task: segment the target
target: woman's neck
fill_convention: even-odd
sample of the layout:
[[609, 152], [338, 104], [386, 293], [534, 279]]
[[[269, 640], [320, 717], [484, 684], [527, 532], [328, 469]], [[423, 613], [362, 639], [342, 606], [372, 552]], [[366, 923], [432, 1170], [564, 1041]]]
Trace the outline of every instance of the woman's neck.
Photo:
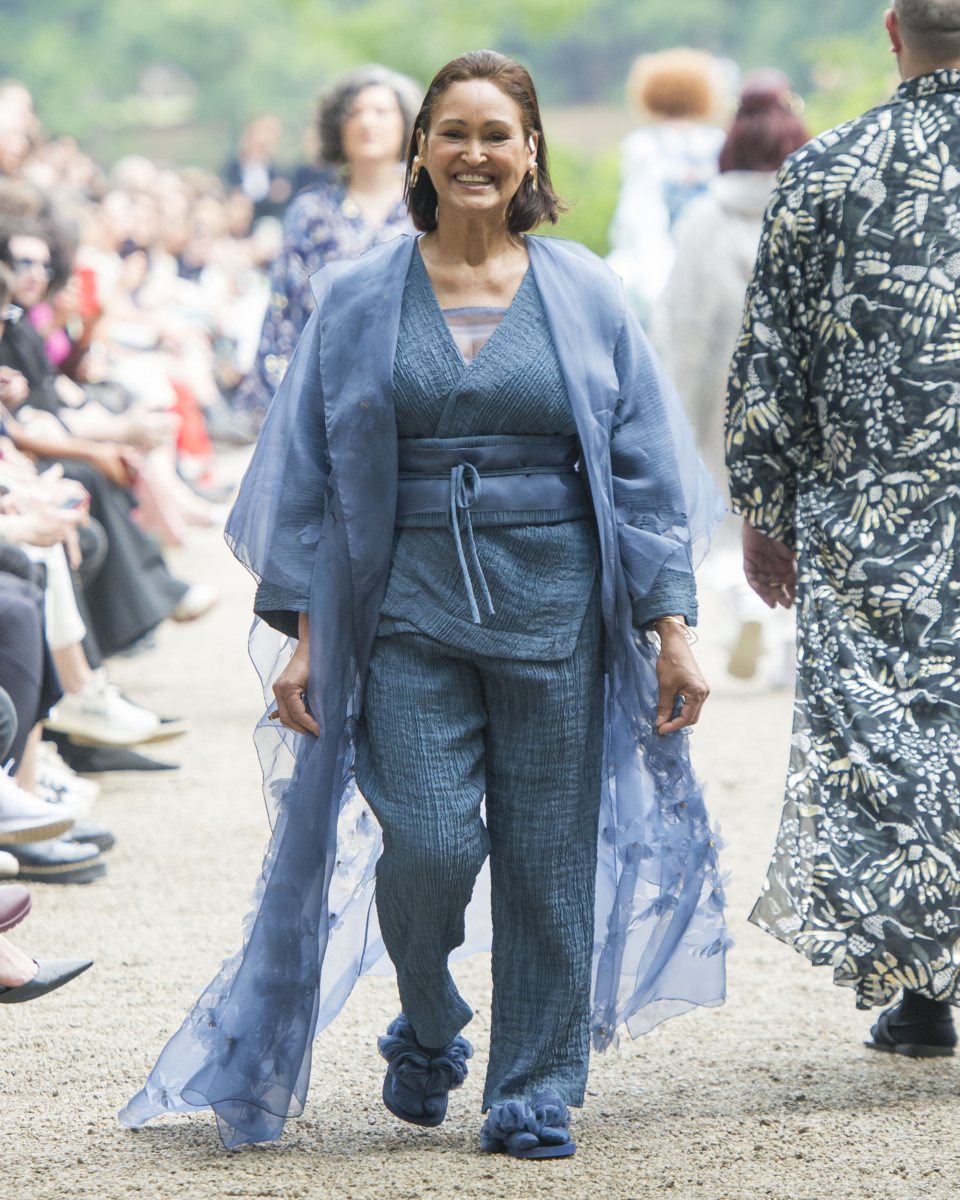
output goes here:
[[479, 270], [495, 259], [526, 257], [525, 241], [509, 231], [505, 213], [497, 219], [466, 217], [458, 213], [439, 212], [437, 229], [424, 240], [436, 259], [451, 266], [458, 265]]
[[392, 159], [359, 160], [350, 164], [348, 187], [350, 194], [356, 197], [389, 195], [399, 197], [402, 192], [402, 181], [397, 162]]
[[465, 217], [456, 213], [440, 212], [437, 230], [424, 236], [420, 242], [421, 254], [441, 307], [448, 308], [478, 306], [506, 307], [510, 304], [526, 272], [529, 258], [524, 237], [510, 233], [504, 213], [498, 219]]
[[368, 225], [375, 228], [384, 223], [401, 199], [403, 187], [398, 164], [394, 159], [362, 160], [350, 164], [350, 172], [347, 185], [348, 191]]

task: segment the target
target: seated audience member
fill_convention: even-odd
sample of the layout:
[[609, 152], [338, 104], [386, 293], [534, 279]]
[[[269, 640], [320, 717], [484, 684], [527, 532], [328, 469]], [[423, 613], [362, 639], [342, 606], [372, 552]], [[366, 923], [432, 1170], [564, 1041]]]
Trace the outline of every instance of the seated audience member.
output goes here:
[[[89, 495], [90, 513], [106, 531], [107, 551], [100, 573], [85, 592], [90, 622], [100, 653], [107, 656], [129, 648], [169, 616], [185, 621], [204, 614], [218, 598], [212, 588], [182, 583], [171, 576], [156, 545], [130, 519], [136, 504], [130, 490], [139, 475], [140, 453], [128, 444], [70, 434], [66, 411], [77, 406], [74, 384], [57, 374], [48, 360], [41, 336], [27, 320], [17, 320], [8, 308], [0, 350], [0, 363], [22, 374], [29, 388], [26, 397], [17, 403], [9, 384], [0, 399], [26, 417], [24, 421], [8, 419], [8, 435], [18, 449], [34, 457], [41, 467], [55, 462], [61, 464], [65, 476], [81, 483]], [[0, 233], [0, 258], [15, 270], [14, 302], [27, 310], [44, 298], [51, 273], [49, 244], [33, 231], [20, 234]]]

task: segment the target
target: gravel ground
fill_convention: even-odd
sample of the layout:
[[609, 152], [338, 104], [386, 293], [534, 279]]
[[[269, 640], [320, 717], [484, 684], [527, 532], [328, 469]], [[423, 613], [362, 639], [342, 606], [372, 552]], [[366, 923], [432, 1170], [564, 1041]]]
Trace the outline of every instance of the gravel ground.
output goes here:
[[822, 972], [747, 923], [775, 836], [788, 746], [791, 700], [784, 692], [764, 692], [723, 676], [723, 611], [706, 603], [700, 652], [715, 691], [694, 741], [695, 758], [727, 841], [731, 927], [738, 942], [729, 959], [729, 1000], [723, 1008], [690, 1014], [595, 1060], [587, 1104], [575, 1121], [579, 1153], [573, 1160], [539, 1164], [481, 1155], [476, 1140], [491, 996], [487, 955], [461, 963], [454, 972], [478, 1013], [467, 1031], [477, 1051], [466, 1086], [452, 1095], [448, 1120], [439, 1131], [418, 1131], [391, 1118], [378, 1102], [382, 1074], [374, 1040], [397, 1010], [395, 984], [389, 979], [362, 979], [341, 1016], [318, 1040], [307, 1110], [276, 1145], [224, 1152], [210, 1113], [163, 1119], [138, 1132], [121, 1129], [115, 1113], [141, 1083], [196, 992], [236, 948], [267, 832], [251, 731], [259, 714], [257, 680], [244, 652], [253, 586], [214, 532], [204, 532], [172, 558], [183, 578], [214, 581], [224, 590], [221, 606], [202, 622], [162, 629], [155, 651], [111, 665], [114, 676], [132, 696], [164, 713], [189, 716], [193, 733], [155, 751], [183, 767], [177, 774], [107, 778], [95, 815], [118, 835], [107, 879], [85, 887], [33, 886], [34, 912], [13, 936], [35, 957], [93, 956], [97, 965], [72, 985], [36, 1003], [3, 1009], [0, 1030], [5, 1141], [0, 1197], [34, 1200], [87, 1194], [102, 1197], [317, 1197], [398, 1200], [416, 1197], [649, 1197], [744, 1198], [949, 1197], [959, 1187], [957, 1068], [951, 1060], [915, 1062], [872, 1054], [861, 1046], [871, 1020]]

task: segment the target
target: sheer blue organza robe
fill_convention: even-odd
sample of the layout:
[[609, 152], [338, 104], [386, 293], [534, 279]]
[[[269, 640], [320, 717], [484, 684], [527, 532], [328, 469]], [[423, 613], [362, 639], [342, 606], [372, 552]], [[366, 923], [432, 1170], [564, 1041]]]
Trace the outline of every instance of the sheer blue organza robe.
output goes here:
[[[255, 733], [273, 831], [241, 952], [226, 962], [164, 1049], [145, 1086], [119, 1115], [124, 1125], [137, 1126], [159, 1114], [211, 1107], [226, 1147], [277, 1139], [287, 1117], [301, 1114], [309, 1084], [312, 1039], [335, 1018], [361, 972], [387, 968], [373, 903], [380, 830], [352, 782], [353, 733], [389, 573], [396, 504], [397, 437], [391, 390], [400, 308], [415, 239], [404, 236], [369, 251], [356, 261], [330, 264], [313, 276], [317, 305], [269, 413], [226, 529], [227, 543], [258, 579], [310, 598], [310, 706], [324, 731], [319, 739], [294, 734], [268, 721], [273, 684], [293, 646], [259, 621], [251, 631], [250, 650], [261, 675], [267, 707]], [[599, 536], [607, 665], [604, 768], [598, 855], [592, 1030], [594, 1048], [604, 1050], [623, 1024], [634, 1037], [697, 1005], [718, 1005], [724, 1000], [726, 935], [716, 845], [683, 734], [656, 736], [656, 644], [633, 629], [631, 599], [646, 595], [662, 565], [692, 572], [725, 510], [716, 488], [696, 454], [679, 399], [625, 304], [619, 279], [591, 252], [560, 239], [527, 237], [530, 258], [573, 405]], [[489, 945], [488, 917], [475, 902], [468, 913], [466, 953]]]

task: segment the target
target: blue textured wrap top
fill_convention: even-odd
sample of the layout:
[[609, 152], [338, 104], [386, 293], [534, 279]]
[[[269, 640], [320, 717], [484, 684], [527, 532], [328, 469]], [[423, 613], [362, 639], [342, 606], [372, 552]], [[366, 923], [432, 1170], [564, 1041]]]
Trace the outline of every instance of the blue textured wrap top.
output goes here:
[[[470, 519], [482, 581], [489, 590], [489, 609], [480, 601], [480, 623], [473, 618], [465, 579], [476, 575], [460, 565], [448, 515], [440, 513], [398, 521], [386, 594], [381, 609], [378, 637], [401, 632], [422, 632], [445, 644], [492, 656], [546, 661], [563, 659], [572, 654], [598, 573], [598, 544], [587, 491], [577, 507], [472, 512]], [[528, 271], [498, 326], [470, 363], [466, 363], [441, 310], [418, 248], [414, 251], [405, 283], [392, 381], [398, 440], [404, 444], [458, 447], [507, 439], [576, 438], [577, 428], [561, 366], [533, 272]], [[637, 628], [666, 613], [682, 614], [694, 625], [697, 613], [694, 575], [662, 567], [648, 594], [633, 604]], [[291, 632], [289, 610], [307, 611], [307, 597], [284, 595], [266, 585], [260, 588], [255, 609], [270, 622]]]

